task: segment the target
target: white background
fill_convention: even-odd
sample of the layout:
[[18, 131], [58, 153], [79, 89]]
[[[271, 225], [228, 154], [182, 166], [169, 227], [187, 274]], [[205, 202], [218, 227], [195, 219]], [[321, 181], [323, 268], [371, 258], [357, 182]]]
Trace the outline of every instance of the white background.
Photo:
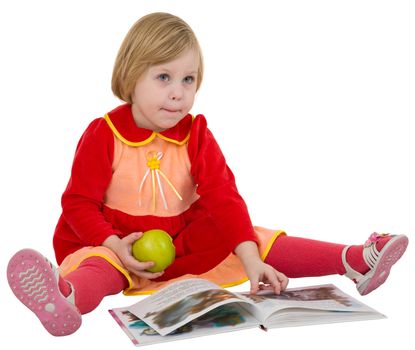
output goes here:
[[[32, 247], [53, 259], [52, 234], [60, 212], [60, 197], [67, 183], [76, 143], [89, 122], [120, 104], [110, 90], [112, 66], [120, 44], [131, 25], [141, 16], [154, 11], [171, 12], [183, 18], [193, 27], [203, 48], [206, 66], [205, 79], [192, 112], [205, 114], [236, 176], [240, 191], [247, 201], [254, 223], [265, 227], [285, 229], [289, 234], [348, 244], [361, 244], [372, 231], [404, 233], [412, 238], [415, 231], [414, 119], [415, 115], [415, 14], [413, 1], [143, 1], [22, 1], [0, 2], [0, 53], [1, 173], [0, 189], [1, 211], [1, 311], [0, 346], [10, 348], [71, 349], [77, 348], [132, 349], [132, 345], [107, 312], [108, 308], [132, 304], [140, 298], [120, 296], [109, 297], [92, 313], [83, 317], [83, 326], [72, 336], [58, 339], [50, 336], [31, 313], [15, 299], [8, 287], [5, 273], [8, 260], [19, 248]], [[158, 345], [158, 349], [193, 349], [197, 346], [251, 348], [258, 346], [276, 348], [362, 349], [404, 347], [413, 341], [413, 316], [414, 254], [412, 242], [406, 254], [393, 270], [385, 286], [362, 299], [351, 281], [339, 276], [311, 279], [290, 280], [291, 286], [332, 283], [387, 315], [388, 320], [275, 330], [264, 333], [257, 329], [174, 343]], [[247, 283], [236, 290], [248, 289]]]

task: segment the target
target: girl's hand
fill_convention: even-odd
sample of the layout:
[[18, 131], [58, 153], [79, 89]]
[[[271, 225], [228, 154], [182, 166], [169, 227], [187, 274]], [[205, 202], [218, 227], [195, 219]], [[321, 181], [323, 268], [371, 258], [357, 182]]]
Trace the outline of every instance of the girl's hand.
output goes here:
[[154, 279], [160, 277], [165, 271], [154, 273], [152, 273], [145, 270], [153, 266], [154, 266], [154, 262], [140, 262], [132, 256], [132, 244], [144, 234], [141, 232], [134, 232], [121, 239], [117, 236], [113, 235], [109, 237], [104, 241], [102, 245], [112, 250], [116, 254], [123, 264], [126, 269], [133, 274], [139, 277], [147, 279]]
[[263, 262], [260, 257], [256, 243], [251, 241], [246, 241], [241, 243], [236, 247], [235, 252], [238, 256], [243, 264], [244, 267], [251, 284], [251, 293], [256, 294], [261, 289], [273, 290], [275, 294], [279, 294], [286, 289], [288, 282], [288, 278], [282, 273], [276, 270], [271, 266]]
[[278, 271], [271, 266], [265, 263], [259, 259], [253, 259], [245, 268], [247, 274], [250, 281], [251, 286], [250, 293], [255, 294], [260, 290], [272, 290], [275, 294], [279, 294], [287, 288], [288, 282], [288, 278], [282, 273]]

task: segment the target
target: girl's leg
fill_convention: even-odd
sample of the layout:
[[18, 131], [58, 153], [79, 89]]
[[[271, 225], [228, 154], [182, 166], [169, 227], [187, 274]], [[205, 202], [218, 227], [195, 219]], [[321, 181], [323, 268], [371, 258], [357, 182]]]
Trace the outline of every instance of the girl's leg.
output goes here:
[[[285, 236], [279, 237], [273, 245], [265, 261], [267, 263], [291, 278], [321, 276], [335, 274], [345, 274], [349, 277], [356, 279], [358, 289], [361, 294], [366, 294], [381, 285], [386, 279], [392, 266], [403, 254], [408, 243], [407, 236], [394, 236], [373, 234], [370, 239], [363, 245], [348, 246], [295, 237]], [[377, 280], [371, 280], [373, 276]], [[351, 273], [350, 269], [355, 270]]]
[[273, 245], [265, 261], [267, 263], [290, 278], [308, 277], [321, 276], [335, 274], [345, 274], [345, 269], [342, 262], [341, 255], [345, 245], [324, 242], [320, 241], [289, 236], [280, 236]]
[[75, 293], [75, 303], [81, 314], [85, 314], [95, 309], [100, 303], [105, 296], [117, 294], [127, 287], [128, 283], [125, 277], [119, 271], [103, 258], [97, 257], [90, 257], [82, 262], [77, 269], [65, 276], [63, 280], [61, 277], [59, 286], [63, 295], [66, 296], [71, 292], [71, 288], [65, 281], [69, 282], [73, 286]]

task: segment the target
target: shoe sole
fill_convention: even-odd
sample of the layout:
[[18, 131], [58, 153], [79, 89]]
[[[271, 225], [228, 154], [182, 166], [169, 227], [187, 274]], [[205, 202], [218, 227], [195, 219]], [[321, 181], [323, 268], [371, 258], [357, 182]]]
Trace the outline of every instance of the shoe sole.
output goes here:
[[28, 249], [24, 249], [15, 254], [11, 259], [8, 265], [7, 272], [8, 283], [16, 297], [38, 317], [42, 324], [49, 333], [55, 336], [62, 336], [74, 333], [81, 326], [81, 314], [75, 306], [66, 300], [60, 292], [57, 279], [52, 268], [43, 255], [34, 250]]
[[376, 289], [385, 282], [389, 275], [392, 267], [403, 255], [407, 247], [409, 242], [407, 237], [403, 235], [399, 235], [394, 237], [387, 242], [381, 251], [379, 255], [378, 260], [375, 266], [372, 271], [370, 271], [364, 280], [358, 288], [359, 293], [362, 295], [366, 295]]

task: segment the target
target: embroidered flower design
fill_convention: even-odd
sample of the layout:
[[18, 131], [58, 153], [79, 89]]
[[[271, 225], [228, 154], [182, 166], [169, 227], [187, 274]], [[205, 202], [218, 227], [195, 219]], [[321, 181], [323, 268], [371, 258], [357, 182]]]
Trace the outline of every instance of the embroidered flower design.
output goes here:
[[167, 183], [179, 199], [179, 200], [183, 200], [182, 196], [180, 195], [175, 187], [167, 177], [160, 169], [160, 162], [163, 157], [163, 153], [161, 152], [149, 151], [146, 156], [148, 168], [140, 184], [139, 189], [139, 206], [143, 205], [142, 204], [142, 190], [145, 183], [151, 173], [152, 197], [152, 210], [155, 211], [156, 209], [156, 189], [158, 184], [159, 191], [163, 201], [164, 207], [167, 211], [168, 207], [168, 204], [165, 196], [161, 178]]

